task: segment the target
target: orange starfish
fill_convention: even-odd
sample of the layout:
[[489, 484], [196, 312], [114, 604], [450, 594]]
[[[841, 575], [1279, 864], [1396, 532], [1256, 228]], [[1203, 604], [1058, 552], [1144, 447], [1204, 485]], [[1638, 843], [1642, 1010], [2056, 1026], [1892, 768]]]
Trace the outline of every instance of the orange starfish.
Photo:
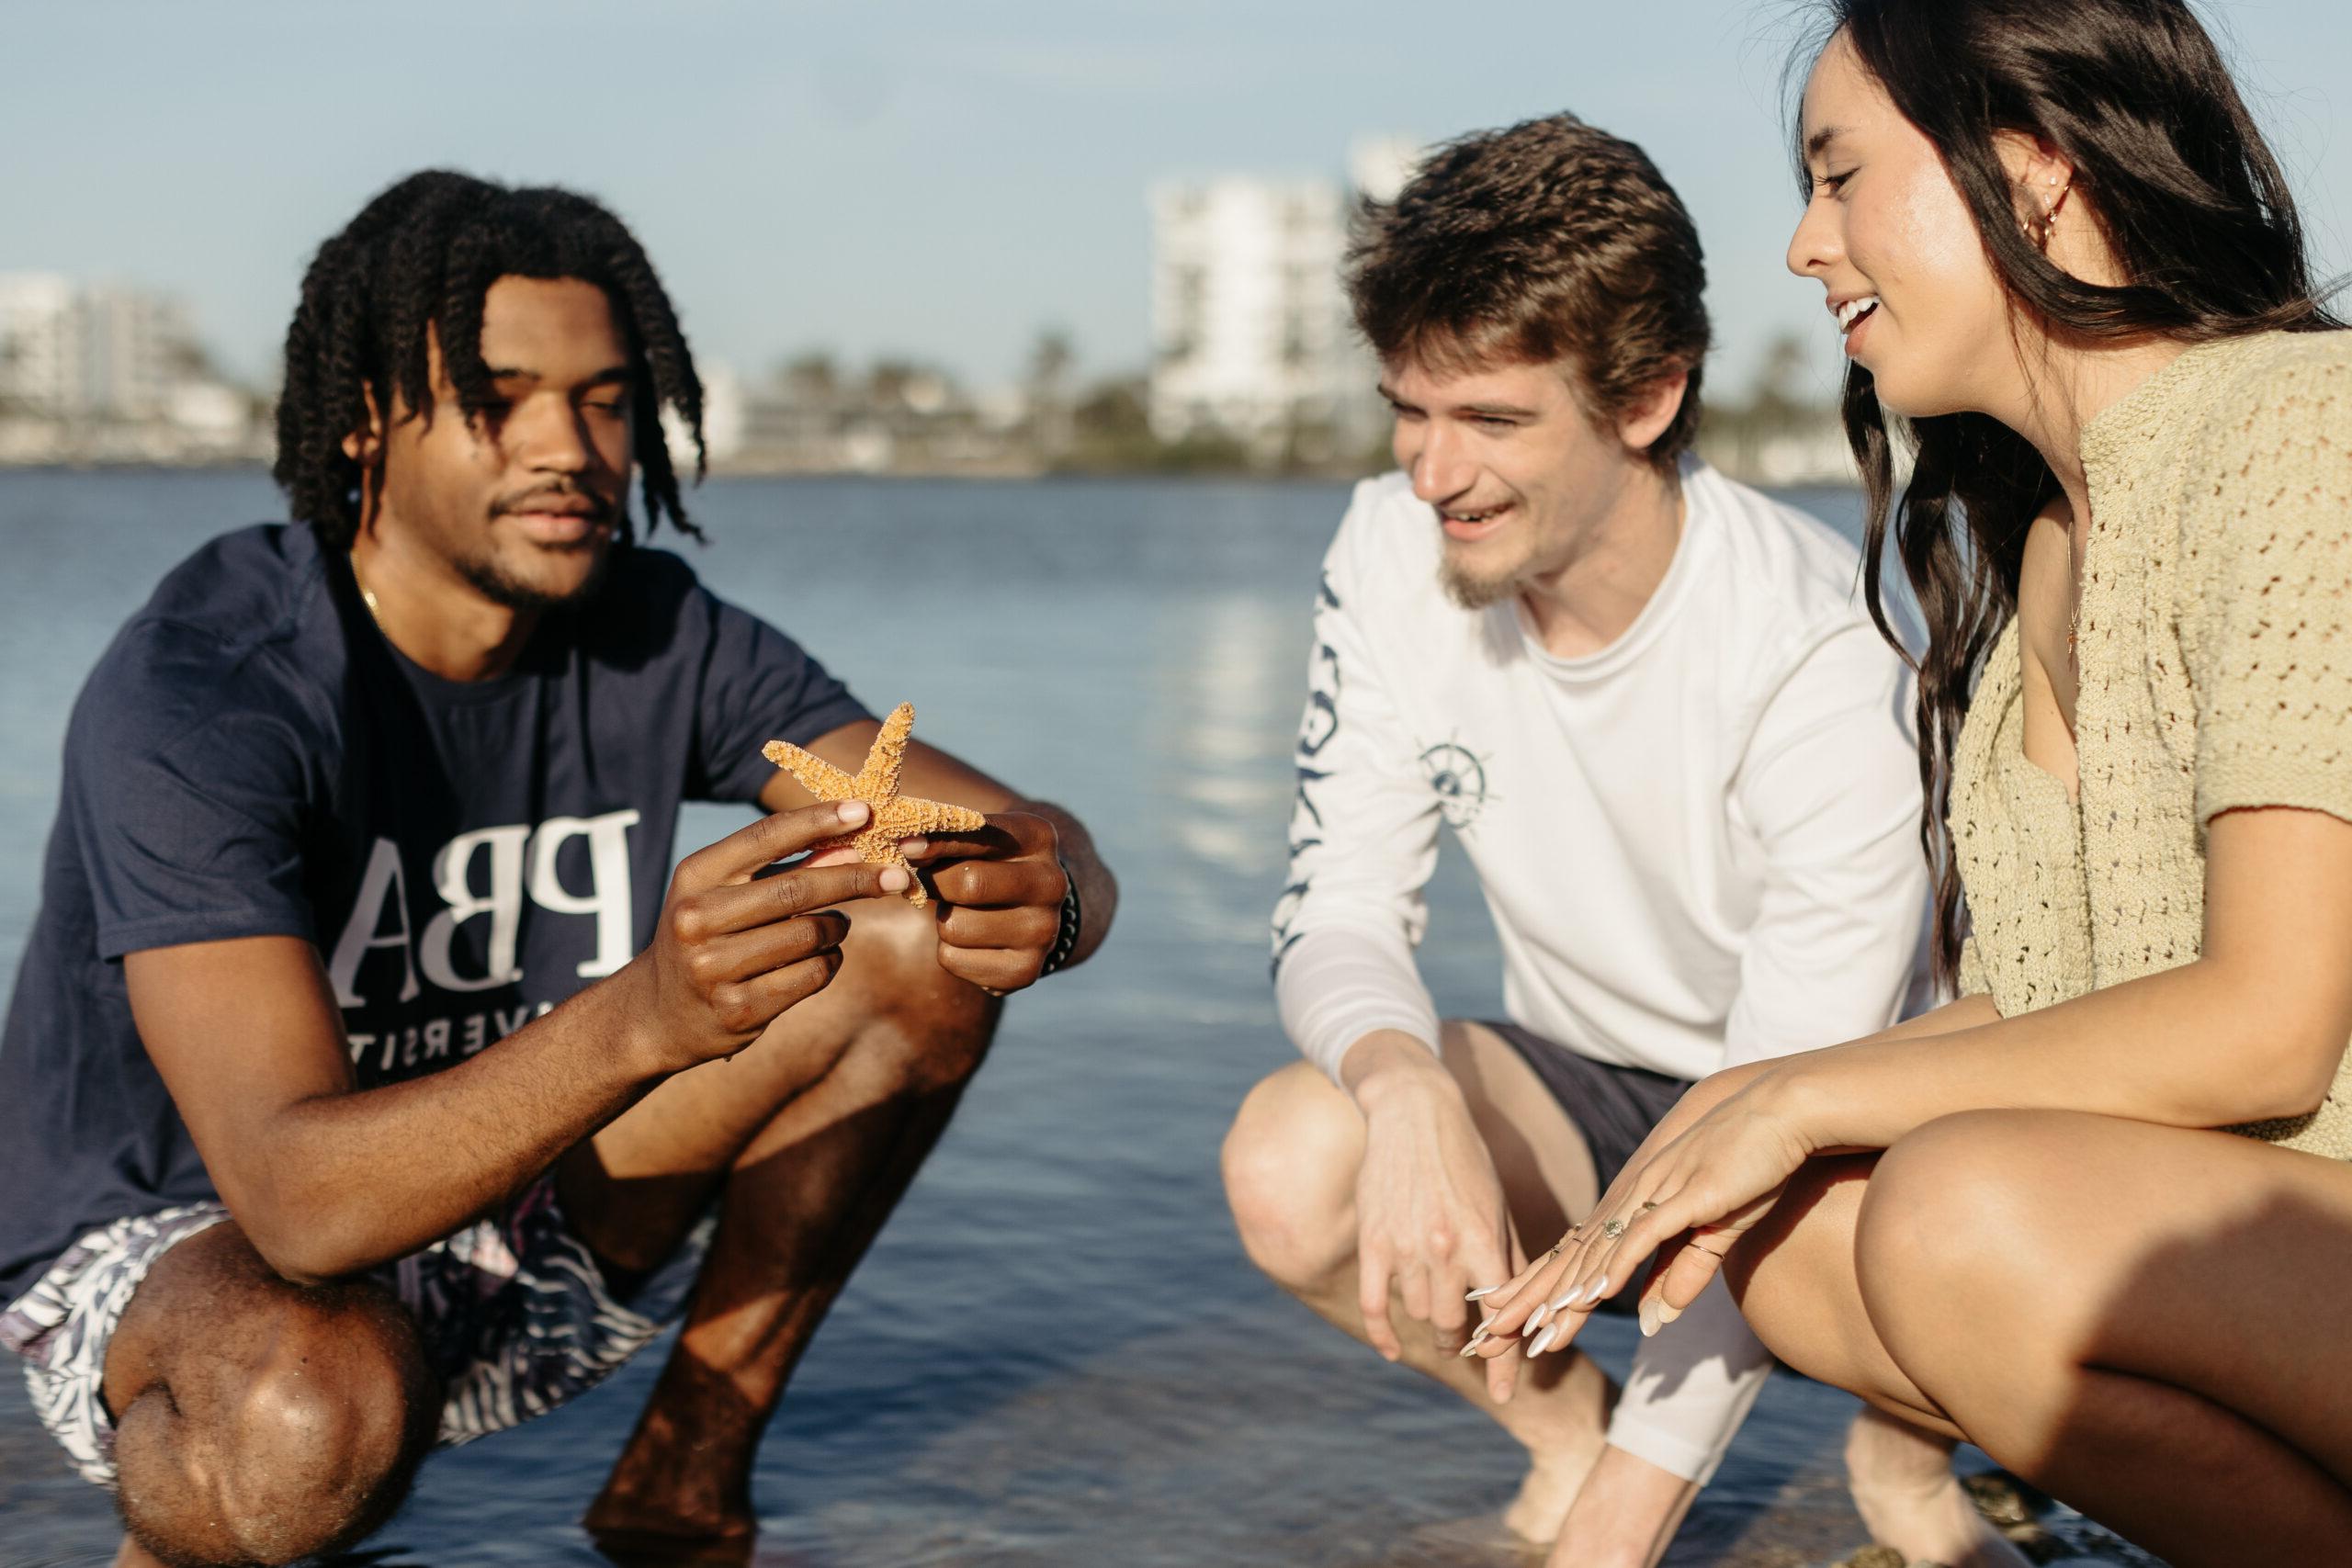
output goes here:
[[973, 831], [986, 826], [983, 815], [965, 807], [898, 795], [898, 783], [914, 717], [913, 705], [903, 703], [888, 716], [861, 769], [854, 776], [798, 747], [775, 739], [764, 745], [763, 755], [821, 801], [864, 800], [873, 808], [867, 828], [815, 845], [818, 852], [850, 845], [868, 863], [894, 865], [908, 871], [910, 879], [903, 896], [917, 908], [929, 902], [923, 885], [899, 848], [900, 840], [944, 831]]

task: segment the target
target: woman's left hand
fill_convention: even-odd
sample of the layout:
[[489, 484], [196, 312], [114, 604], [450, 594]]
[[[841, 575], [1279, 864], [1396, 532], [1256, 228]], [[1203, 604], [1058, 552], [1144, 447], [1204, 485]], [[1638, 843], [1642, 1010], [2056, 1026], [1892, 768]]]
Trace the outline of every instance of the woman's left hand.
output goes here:
[[1660, 1255], [1645, 1292], [1642, 1315], [1645, 1333], [1690, 1306], [1719, 1269], [1724, 1257], [1771, 1208], [1786, 1181], [1815, 1149], [1785, 1109], [1770, 1072], [1756, 1077], [1673, 1137], [1645, 1141], [1590, 1213], [1554, 1249], [1479, 1303], [1488, 1316], [1476, 1353], [1492, 1359], [1525, 1339], [1530, 1356], [1567, 1346], [1598, 1303], [1622, 1291], [1652, 1251]]

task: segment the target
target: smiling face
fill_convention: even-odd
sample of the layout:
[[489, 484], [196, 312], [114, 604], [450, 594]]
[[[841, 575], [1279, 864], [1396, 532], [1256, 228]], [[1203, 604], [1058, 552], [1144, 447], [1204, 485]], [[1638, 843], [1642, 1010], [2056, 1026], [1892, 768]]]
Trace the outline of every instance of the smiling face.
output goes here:
[[1436, 509], [1444, 540], [1441, 579], [1449, 594], [1466, 609], [1485, 608], [1560, 571], [1634, 484], [1654, 477], [1644, 450], [1662, 432], [1679, 404], [1683, 380], [1673, 378], [1670, 396], [1655, 400], [1618, 431], [1599, 427], [1576, 397], [1566, 366], [1522, 364], [1451, 373], [1407, 359], [1389, 364], [1381, 387], [1395, 411], [1393, 454], [1412, 479], [1415, 495]]
[[481, 417], [469, 423], [447, 372], [436, 333], [428, 344], [428, 374], [435, 399], [430, 420], [417, 417], [397, 398], [382, 446], [381, 498], [372, 526], [422, 550], [489, 601], [514, 610], [541, 608], [584, 597], [598, 581], [624, 512], [633, 461], [629, 356], [604, 289], [583, 280], [503, 276], [484, 296], [479, 348], [499, 400]]
[[1849, 356], [1871, 371], [1881, 402], [1897, 413], [1917, 417], [2007, 405], [2003, 384], [2018, 375], [2015, 355], [1985, 351], [2010, 337], [2016, 324], [2012, 307], [1965, 204], [1931, 141], [1899, 111], [1841, 31], [1816, 62], [1804, 94], [1802, 130], [1812, 193], [1787, 254], [1791, 271], [1823, 283]]

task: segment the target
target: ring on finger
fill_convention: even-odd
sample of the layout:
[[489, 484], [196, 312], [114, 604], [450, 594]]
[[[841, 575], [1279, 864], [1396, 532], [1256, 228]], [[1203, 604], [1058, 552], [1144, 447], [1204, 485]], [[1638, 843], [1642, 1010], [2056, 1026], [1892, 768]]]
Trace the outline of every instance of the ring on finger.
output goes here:
[[1623, 1220], [1612, 1217], [1602, 1224], [1602, 1232], [1605, 1237], [1613, 1240], [1622, 1236], [1627, 1226]]

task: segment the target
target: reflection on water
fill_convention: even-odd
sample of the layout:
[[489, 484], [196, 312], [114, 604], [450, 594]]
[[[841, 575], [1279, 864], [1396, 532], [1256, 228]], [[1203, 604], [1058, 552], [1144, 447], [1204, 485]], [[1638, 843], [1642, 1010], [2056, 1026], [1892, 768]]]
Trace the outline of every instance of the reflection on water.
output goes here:
[[[717, 543], [687, 555], [723, 592], [796, 632], [876, 707], [914, 700], [923, 737], [1077, 809], [1098, 831], [1126, 890], [1119, 936], [1099, 960], [1021, 998], [954, 1128], [819, 1337], [763, 1450], [756, 1483], [765, 1568], [874, 1568], [920, 1564], [1452, 1564], [1514, 1562], [1481, 1538], [1516, 1483], [1512, 1445], [1478, 1414], [1337, 1338], [1247, 1268], [1225, 1218], [1215, 1169], [1216, 1143], [1248, 1085], [1291, 1056], [1275, 1026], [1266, 973], [1266, 918], [1280, 883], [1315, 570], [1346, 497], [1330, 485], [1124, 483], [965, 484], [811, 480], [718, 484], [696, 507]], [[29, 918], [66, 705], [101, 646], [164, 567], [217, 530], [275, 513], [276, 497], [259, 475], [0, 475], [12, 572], [0, 577], [0, 955], [12, 970]], [[357, 1560], [374, 1568], [602, 1562], [574, 1525], [646, 1393], [659, 1357], [648, 1355], [594, 1394], [538, 1423], [433, 1461], [409, 1510]], [[1789, 1376], [1776, 1379], [1668, 1561], [1773, 1565], [1826, 1562], [1862, 1540], [1836, 1481], [1835, 1454], [1850, 1400]], [[106, 1562], [115, 1541], [104, 1496], [70, 1476], [8, 1375], [0, 1379], [0, 1568]], [[1448, 1011], [1485, 1012], [1498, 1000], [1490, 927], [1459, 855], [1442, 860], [1423, 964]], [[740, 809], [690, 809], [681, 841], [704, 843], [743, 819]], [[1622, 1371], [1633, 1326], [1604, 1318], [1586, 1341]]]

